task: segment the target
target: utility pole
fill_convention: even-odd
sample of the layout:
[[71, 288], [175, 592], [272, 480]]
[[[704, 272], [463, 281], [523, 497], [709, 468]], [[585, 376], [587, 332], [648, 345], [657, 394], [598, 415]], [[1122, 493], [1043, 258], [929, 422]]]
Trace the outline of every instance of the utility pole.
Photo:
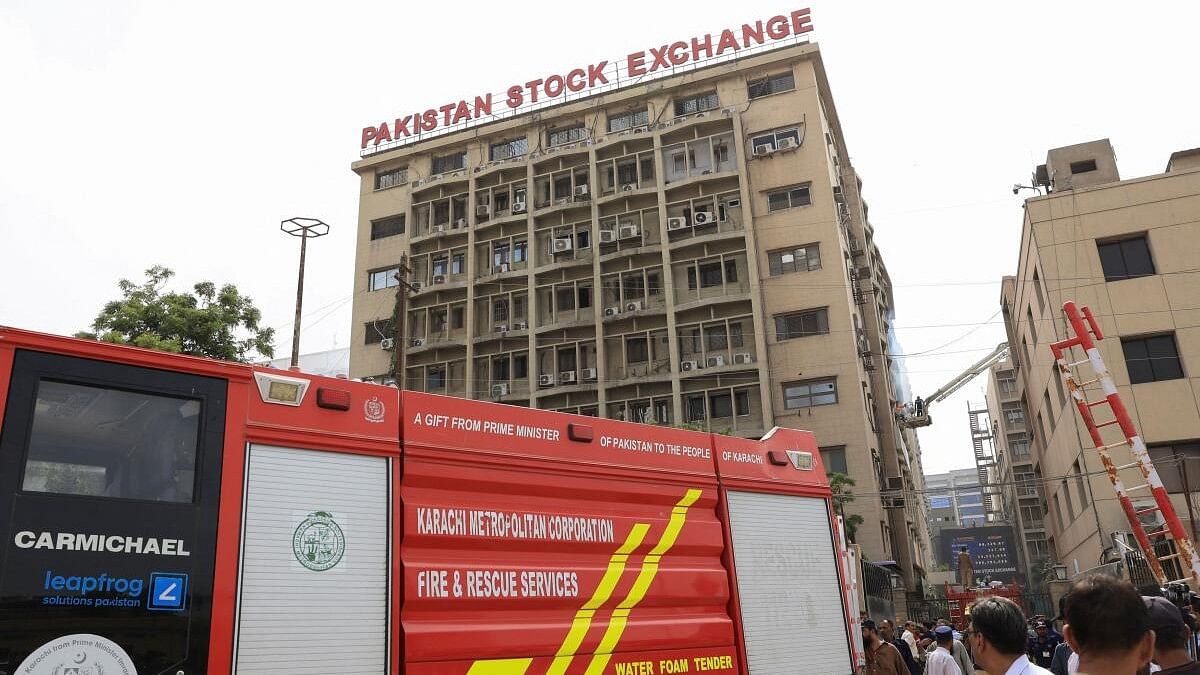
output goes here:
[[398, 372], [404, 358], [404, 351], [408, 343], [405, 333], [408, 294], [417, 290], [406, 280], [412, 270], [407, 266], [407, 254], [402, 254], [398, 270], [394, 277], [398, 281], [393, 316], [393, 351], [389, 375], [396, 382], [398, 390], [404, 388], [403, 374]]
[[305, 271], [306, 245], [307, 239], [320, 237], [329, 233], [329, 225], [318, 219], [297, 217], [281, 221], [281, 230], [292, 236], [299, 237], [301, 242], [298, 281], [290, 369], [298, 369], [304, 277]]

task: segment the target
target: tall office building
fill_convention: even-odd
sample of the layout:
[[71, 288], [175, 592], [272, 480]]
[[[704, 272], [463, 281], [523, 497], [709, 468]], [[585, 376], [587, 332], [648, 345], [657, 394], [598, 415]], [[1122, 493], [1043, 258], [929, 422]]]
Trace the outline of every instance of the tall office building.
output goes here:
[[[1001, 400], [1007, 420], [1021, 422], [1005, 431], [1028, 433], [1029, 450], [1013, 453], [1013, 476], [1032, 476], [1045, 487], [1043, 515], [1049, 553], [1074, 574], [1120, 558], [1130, 527], [1084, 426], [1052, 361], [1049, 344], [1073, 336], [1066, 328], [1061, 305], [1069, 300], [1090, 308], [1105, 338], [1097, 345], [1186, 529], [1194, 538], [1197, 525], [1192, 493], [1200, 484], [1200, 329], [1200, 149], [1173, 154], [1164, 173], [1121, 181], [1108, 139], [1050, 150], [1038, 178], [1050, 193], [1026, 201], [1017, 274], [1004, 280], [1001, 302], [1010, 343], [1014, 389], [1006, 391]], [[1126, 446], [1110, 447], [1115, 466], [1129, 465], [1133, 457]], [[1119, 472], [1126, 487], [1145, 484], [1136, 468]], [[1106, 445], [1123, 439], [1118, 427], [1109, 424], [1100, 430]], [[1139, 512], [1154, 504], [1145, 490], [1131, 494]], [[1026, 523], [1039, 521], [1031, 500], [1020, 502]], [[1097, 423], [1113, 420], [1108, 408], [1097, 408]], [[1088, 388], [1089, 401], [1103, 397], [1094, 385]], [[1162, 518], [1156, 511], [1142, 511], [1147, 522]], [[1034, 541], [1026, 527], [1026, 542]], [[1073, 359], [1083, 358], [1076, 348]]]
[[[911, 431], [901, 433], [892, 416], [900, 376], [887, 356], [893, 307], [891, 287], [849, 157], [818, 47], [799, 42], [596, 93], [526, 113], [494, 118], [372, 152], [352, 166], [362, 178], [350, 375], [392, 378], [408, 389], [647, 423], [694, 426], [754, 438], [777, 425], [811, 429], [820, 441], [826, 468], [850, 474], [860, 495], [846, 510], [864, 518], [856, 537], [871, 560], [895, 560], [910, 588], [921, 578], [929, 547], [921, 500], [903, 498], [922, 487], [919, 447]], [[400, 298], [395, 277], [405, 255], [415, 292]]]

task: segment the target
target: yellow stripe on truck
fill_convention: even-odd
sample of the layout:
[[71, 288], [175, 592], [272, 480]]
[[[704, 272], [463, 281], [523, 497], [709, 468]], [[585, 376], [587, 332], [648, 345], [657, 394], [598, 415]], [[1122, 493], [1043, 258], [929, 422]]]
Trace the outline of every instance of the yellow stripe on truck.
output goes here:
[[532, 658], [483, 660], [474, 662], [466, 675], [524, 675], [532, 663]]
[[611, 557], [605, 573], [592, 596], [575, 615], [570, 629], [546, 675], [563, 675], [572, 662], [573, 658], [586, 636], [596, 610], [608, 601], [625, 568], [629, 555], [641, 545], [649, 528], [649, 524], [635, 523], [625, 541]]
[[702, 490], [693, 489], [688, 491], [672, 510], [671, 518], [658, 543], [646, 557], [639, 574], [628, 594], [614, 612], [607, 629], [586, 671], [586, 675], [601, 675], [605, 670], [626, 627], [629, 614], [644, 598], [659, 569], [659, 560], [673, 547], [686, 520], [687, 510], [702, 496]]

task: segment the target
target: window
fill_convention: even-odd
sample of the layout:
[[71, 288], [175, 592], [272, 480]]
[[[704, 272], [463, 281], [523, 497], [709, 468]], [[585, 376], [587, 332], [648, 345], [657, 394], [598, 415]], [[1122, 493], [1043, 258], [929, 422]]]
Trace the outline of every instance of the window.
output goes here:
[[510, 245], [507, 243], [498, 243], [493, 245], [493, 265], [498, 268], [500, 266], [508, 263], [510, 259]]
[[433, 259], [431, 264], [433, 276], [446, 276], [448, 269], [448, 257], [444, 256], [441, 256]]
[[795, 90], [794, 74], [790, 71], [786, 72], [772, 75], [756, 80], [750, 81], [748, 87], [748, 95], [750, 99], [753, 99], [777, 93]]
[[399, 272], [399, 267], [394, 267], [386, 269], [374, 271], [369, 273], [369, 291], [376, 291], [394, 287], [400, 285], [396, 277]]
[[734, 402], [735, 414], [738, 416], [748, 416], [751, 414], [750, 405], [750, 396], [748, 390], [734, 391]]
[[803, 246], [772, 251], [768, 251], [769, 272], [771, 276], [777, 276], [788, 273], [814, 271], [821, 268], [821, 259], [818, 244], [814, 243]]
[[687, 115], [714, 109], [719, 106], [719, 100], [716, 91], [676, 100], [674, 104], [675, 117]]
[[608, 132], [617, 132], [641, 126], [647, 125], [649, 121], [647, 108], [639, 110], [609, 116], [607, 124]]
[[1038, 342], [1036, 327], [1036, 323], [1034, 319], [1031, 306], [1027, 308], [1027, 318], [1029, 333], [1032, 341], [1035, 346]]
[[567, 128], [553, 130], [548, 133], [548, 146], [553, 147], [581, 141], [586, 138], [586, 132], [584, 126], [581, 124], [576, 126]]
[[849, 474], [848, 469], [845, 446], [831, 446], [819, 449], [823, 465], [827, 473], [835, 473]]
[[626, 339], [626, 362], [629, 364], [648, 362], [649, 358], [648, 349], [648, 340], [644, 337], [631, 337]]
[[686, 422], [692, 422], [702, 421], [706, 418], [705, 409], [705, 398], [703, 394], [697, 395], [689, 395], [686, 400], [685, 405]]
[[1013, 401], [1002, 403], [1002, 412], [1005, 418], [1006, 423], [1010, 425], [1025, 425], [1025, 418], [1023, 406], [1020, 402]]
[[527, 254], [527, 241], [514, 241], [512, 253], [512, 263], [521, 263], [526, 261], [528, 257]]
[[376, 240], [387, 237], [403, 234], [405, 231], [405, 215], [401, 214], [399, 215], [371, 222], [371, 240]]
[[1200, 489], [1200, 443], [1174, 443], [1176, 444], [1148, 446], [1148, 452], [1168, 493], [1181, 493]]
[[402, 185], [408, 182], [407, 173], [407, 168], [397, 168], [389, 170], [376, 172], [375, 177], [375, 190], [380, 190]]
[[1022, 433], [1020, 434], [1010, 434], [1008, 437], [1008, 444], [1010, 452], [1016, 457], [1021, 458], [1028, 457], [1030, 451], [1028, 437]]
[[722, 285], [723, 281], [722, 275], [723, 267], [721, 261], [712, 261], [714, 262], [702, 263], [695, 267], [688, 267], [688, 286], [689, 290], [695, 290], [697, 287], [697, 276], [700, 288], [709, 288]]
[[446, 372], [444, 367], [434, 367], [427, 370], [427, 391], [434, 391], [444, 389], [446, 385]]
[[1049, 421], [1050, 433], [1053, 434], [1055, 417], [1054, 413], [1054, 409], [1051, 398], [1049, 389], [1044, 390], [1044, 396], [1043, 405], [1046, 417]]
[[1122, 346], [1131, 384], [1134, 384], [1183, 378], [1183, 373], [1173, 334], [1146, 337], [1122, 339]]
[[816, 406], [836, 404], [838, 402], [836, 378], [824, 378], [783, 384], [783, 391], [785, 408], [790, 409], [807, 408]]
[[431, 174], [439, 174], [464, 168], [466, 163], [466, 151], [442, 156], [433, 157], [432, 161]]
[[436, 333], [444, 333], [447, 328], [447, 311], [444, 309], [430, 311], [430, 316], [431, 332]]
[[524, 137], [520, 138], [501, 141], [491, 145], [489, 151], [489, 157], [491, 161], [496, 161], [508, 159], [521, 156], [526, 154], [528, 150], [528, 139]]
[[465, 271], [465, 254], [461, 253], [451, 255], [450, 274], [453, 275], [462, 275]]
[[1098, 251], [1106, 282], [1152, 275], [1155, 271], [1146, 235], [1115, 241], [1097, 242]]
[[804, 185], [768, 193], [768, 210], [771, 212], [802, 206], [807, 206], [811, 204], [811, 196], [810, 185], [806, 184]]
[[50, 493], [182, 503], [193, 502], [202, 403], [196, 400], [43, 380], [39, 382], [29, 436], [28, 455], [23, 468], [22, 489], [29, 492]]
[[1034, 294], [1037, 300], [1039, 308], [1039, 316], [1045, 313], [1045, 301], [1043, 298], [1043, 293], [1038, 271], [1035, 268], [1032, 279]]
[[626, 299], [633, 299], [645, 297], [645, 280], [642, 274], [625, 275], [622, 279], [623, 294]]
[[453, 307], [450, 312], [451, 318], [451, 329], [461, 329], [464, 327], [465, 317], [465, 312], [463, 307]]
[[828, 316], [827, 307], [775, 316], [776, 340], [781, 341], [796, 338], [829, 333]]
[[1087, 509], [1089, 502], [1082, 470], [1079, 459], [1074, 462], [1073, 471], [1075, 475], [1076, 488], [1079, 494], [1081, 509]]
[[725, 324], [718, 324], [703, 327], [703, 332], [706, 351], [719, 351], [728, 348], [728, 337]]
[[498, 322], [507, 321], [509, 316], [509, 301], [506, 299], [500, 299], [493, 302], [493, 321]]
[[556, 288], [556, 294], [557, 300], [556, 304], [558, 311], [567, 311], [575, 309], [575, 292], [573, 287], [569, 286]]
[[1097, 170], [1097, 165], [1095, 159], [1089, 159], [1070, 163], [1070, 172], [1072, 175], [1090, 172]]
[[506, 381], [510, 379], [510, 363], [508, 355], [492, 358], [492, 371], [491, 376], [493, 380], [504, 380]]
[[395, 331], [394, 325], [391, 319], [383, 320], [369, 321], [365, 323], [364, 345], [379, 344], [385, 338], [392, 337]]
[[731, 394], [727, 391], [717, 393], [710, 393], [709, 398], [710, 410], [712, 418], [724, 418], [733, 416], [733, 406]]
[[590, 308], [592, 295], [590, 286], [581, 286], [577, 288], [578, 304], [577, 303], [578, 308], [583, 309]]
[[581, 249], [585, 249], [590, 248], [590, 230], [586, 229], [582, 229], [575, 233], [576, 243], [576, 248]]
[[528, 363], [528, 358], [526, 354], [517, 354], [513, 356], [513, 365], [514, 377], [518, 379], [523, 379], [528, 377], [528, 371], [527, 367]]

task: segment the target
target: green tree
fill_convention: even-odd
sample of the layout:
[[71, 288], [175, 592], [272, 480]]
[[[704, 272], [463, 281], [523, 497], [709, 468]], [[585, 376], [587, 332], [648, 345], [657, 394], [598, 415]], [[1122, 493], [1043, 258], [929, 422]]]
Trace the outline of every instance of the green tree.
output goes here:
[[864, 521], [861, 515], [854, 514], [847, 516], [845, 512], [845, 505], [854, 501], [855, 496], [850, 488], [856, 485], [856, 480], [843, 473], [830, 471], [827, 475], [832, 493], [832, 499], [836, 513], [842, 517], [846, 531], [847, 539], [851, 542], [855, 541], [857, 529]]
[[123, 297], [106, 303], [92, 325], [93, 330], [77, 333], [77, 337], [231, 361], [246, 361], [253, 355], [269, 358], [274, 355], [274, 328], [260, 327], [261, 313], [253, 304], [251, 298], [243, 295], [231, 283], [218, 287], [210, 281], [202, 281], [193, 286], [192, 292], [165, 292], [164, 287], [175, 272], [161, 265], [155, 265], [146, 271], [146, 280], [140, 285], [122, 278], [118, 285]]

